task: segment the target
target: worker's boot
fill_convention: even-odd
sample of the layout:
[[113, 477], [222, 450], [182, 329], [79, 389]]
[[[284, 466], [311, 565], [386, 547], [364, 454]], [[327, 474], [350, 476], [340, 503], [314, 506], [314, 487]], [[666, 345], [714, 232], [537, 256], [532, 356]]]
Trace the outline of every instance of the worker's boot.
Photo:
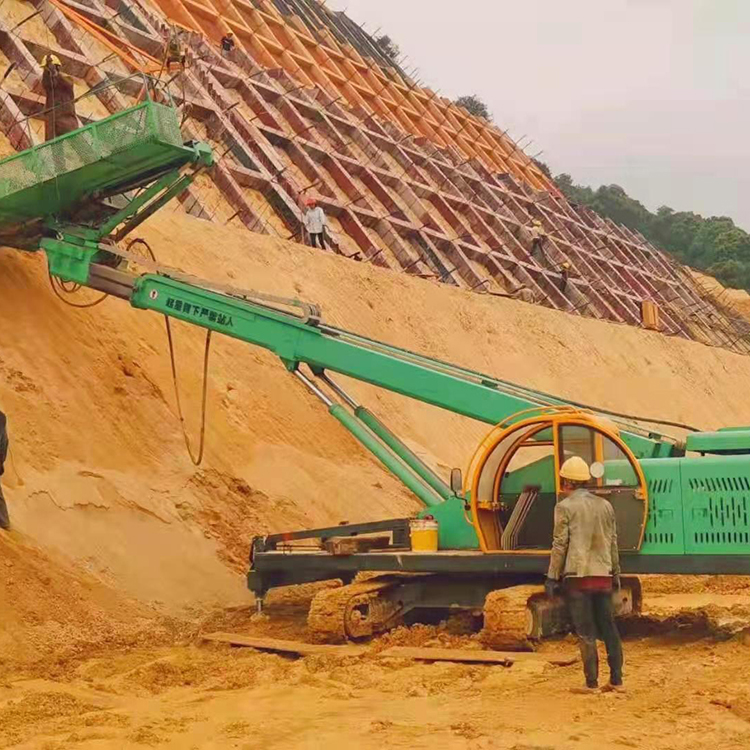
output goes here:
[[578, 694], [595, 694], [600, 692], [598, 685], [591, 686], [587, 685], [582, 687], [577, 687], [571, 688], [571, 693]]

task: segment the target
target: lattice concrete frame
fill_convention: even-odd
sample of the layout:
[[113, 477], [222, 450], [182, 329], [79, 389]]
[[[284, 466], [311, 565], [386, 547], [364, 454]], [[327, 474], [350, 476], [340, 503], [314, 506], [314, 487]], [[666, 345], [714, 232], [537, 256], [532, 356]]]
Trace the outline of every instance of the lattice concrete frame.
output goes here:
[[[508, 139], [478, 127], [396, 68], [389, 66], [360, 27], [313, 0], [221, 0], [221, 7], [192, 0], [65, 0], [65, 5], [154, 57], [160, 56], [164, 41], [158, 31], [167, 18], [193, 31], [186, 38], [192, 63], [174, 82], [185, 137], [209, 139], [219, 157], [214, 173], [181, 197], [185, 210], [203, 218], [240, 223], [250, 230], [301, 240], [301, 203], [313, 193], [329, 215], [334, 231], [332, 252], [483, 293], [511, 295], [572, 313], [640, 326], [641, 302], [650, 298], [660, 306], [664, 332], [742, 351], [749, 350], [747, 325], [728, 309], [719, 309], [681, 266], [636, 234], [564, 199], [552, 184], [529, 171], [530, 159]], [[123, 77], [121, 60], [96, 57], [96, 41], [47, 0], [32, 3], [49, 34], [32, 33], [29, 24], [14, 28], [3, 20], [2, 3], [21, 4], [21, 0], [0, 0], [0, 53], [17, 67], [0, 97], [0, 127], [14, 150], [33, 145], [42, 103], [38, 61], [47, 50], [57, 54], [84, 91], [91, 88], [106, 113], [134, 104], [139, 88], [125, 81], [114, 87], [101, 84]], [[246, 25], [249, 17], [257, 33], [243, 31], [231, 62], [220, 56], [217, 34]], [[543, 254], [533, 254], [529, 225], [539, 219], [547, 233]], [[312, 75], [311, 60], [325, 75]]]

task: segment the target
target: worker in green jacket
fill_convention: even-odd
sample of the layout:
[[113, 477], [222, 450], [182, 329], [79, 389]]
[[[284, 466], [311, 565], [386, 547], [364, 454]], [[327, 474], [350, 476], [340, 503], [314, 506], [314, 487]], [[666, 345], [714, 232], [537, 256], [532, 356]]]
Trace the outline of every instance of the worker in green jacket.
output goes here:
[[589, 466], [580, 456], [572, 456], [565, 461], [560, 470], [561, 486], [565, 497], [556, 504], [552, 548], [546, 586], [548, 597], [558, 593], [562, 582], [572, 620], [578, 638], [586, 681], [586, 687], [575, 692], [593, 692], [598, 690], [598, 670], [597, 637], [605, 643], [610, 673], [610, 682], [603, 690], [623, 691], [622, 671], [623, 663], [622, 645], [615, 621], [612, 597], [613, 589], [620, 589], [620, 568], [615, 513], [610, 503], [604, 498], [594, 494], [585, 488], [591, 477]]

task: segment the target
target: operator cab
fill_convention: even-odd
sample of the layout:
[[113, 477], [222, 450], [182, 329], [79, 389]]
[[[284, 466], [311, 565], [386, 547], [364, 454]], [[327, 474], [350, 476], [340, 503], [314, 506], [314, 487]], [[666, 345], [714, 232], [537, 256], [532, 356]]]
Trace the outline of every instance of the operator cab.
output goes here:
[[472, 518], [483, 552], [514, 552], [550, 550], [553, 531], [555, 504], [566, 494], [561, 492], [559, 470], [564, 461], [574, 455], [579, 456], [589, 465], [592, 477], [587, 489], [610, 500], [616, 514], [620, 550], [640, 550], [648, 511], [646, 482], [638, 462], [619, 436], [617, 428], [609, 422], [588, 413], [564, 410], [539, 414], [510, 425], [500, 424], [485, 439], [473, 459], [469, 475]]

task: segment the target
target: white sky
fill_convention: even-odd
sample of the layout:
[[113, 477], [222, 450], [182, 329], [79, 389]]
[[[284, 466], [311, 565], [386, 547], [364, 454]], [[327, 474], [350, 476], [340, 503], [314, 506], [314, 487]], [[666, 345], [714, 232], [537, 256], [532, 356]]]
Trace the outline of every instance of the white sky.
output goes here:
[[399, 44], [407, 58], [405, 68], [418, 66], [421, 81], [451, 98], [475, 92], [489, 105], [496, 123], [517, 139], [525, 135], [534, 142], [524, 150], [548, 163], [553, 173], [569, 172], [577, 183], [593, 185], [616, 183], [653, 210], [664, 203], [677, 210], [692, 210], [705, 215], [728, 215], [747, 230], [750, 226], [750, 0], [396, 0], [326, 0], [332, 10], [342, 10], [372, 33], [379, 27]]

